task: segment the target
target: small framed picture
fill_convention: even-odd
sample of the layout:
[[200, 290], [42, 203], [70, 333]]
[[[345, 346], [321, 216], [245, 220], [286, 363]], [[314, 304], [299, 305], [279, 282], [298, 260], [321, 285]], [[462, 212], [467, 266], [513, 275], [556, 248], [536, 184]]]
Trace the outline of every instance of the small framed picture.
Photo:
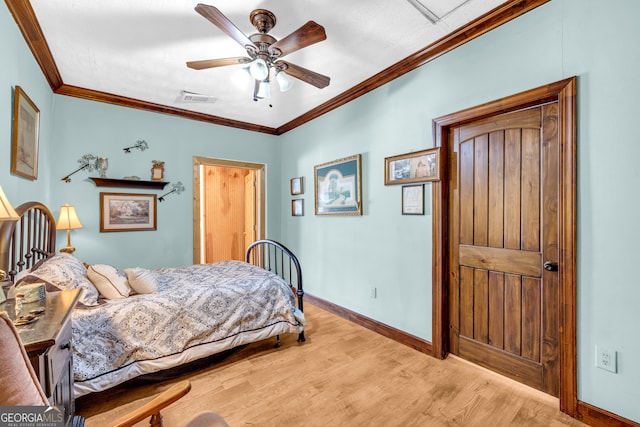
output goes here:
[[37, 180], [38, 168], [39, 123], [39, 118], [40, 114], [39, 110], [19, 85], [15, 87], [13, 114], [12, 147], [11, 173], [17, 175], [33, 180]]
[[292, 199], [291, 212], [292, 216], [303, 216], [304, 214], [304, 199], [294, 199], [293, 201]]
[[157, 196], [153, 194], [101, 193], [100, 194], [100, 232], [112, 232], [135, 231], [156, 230], [157, 226], [156, 213], [156, 202]]
[[436, 181], [440, 180], [440, 162], [439, 157], [440, 151], [440, 147], [385, 158], [385, 174], [384, 181], [385, 185], [402, 184], [406, 184], [420, 182]]
[[424, 184], [418, 184], [416, 185], [406, 185], [402, 186], [402, 215], [424, 215]]
[[291, 195], [300, 195], [304, 193], [303, 181], [303, 177], [298, 177], [296, 178], [292, 178], [290, 181], [290, 191]]

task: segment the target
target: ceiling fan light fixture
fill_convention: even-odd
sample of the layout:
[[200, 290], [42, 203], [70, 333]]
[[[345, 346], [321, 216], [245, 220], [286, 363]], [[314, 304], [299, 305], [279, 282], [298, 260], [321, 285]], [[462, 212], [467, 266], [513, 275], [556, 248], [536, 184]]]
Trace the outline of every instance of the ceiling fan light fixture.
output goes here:
[[292, 88], [294, 84], [294, 80], [288, 75], [282, 71], [278, 71], [276, 74], [276, 79], [278, 83], [281, 92], [286, 92]]
[[270, 84], [269, 80], [264, 80], [259, 83], [258, 90], [256, 96], [257, 98], [262, 99], [267, 99], [271, 98], [271, 91]]
[[254, 80], [250, 73], [249, 66], [246, 66], [236, 70], [232, 74], [231, 79], [235, 86], [239, 88], [239, 89], [243, 89], [247, 88], [250, 84]]
[[252, 77], [256, 80], [262, 81], [268, 77], [269, 71], [268, 67], [264, 59], [260, 58], [256, 58], [249, 66], [249, 70]]

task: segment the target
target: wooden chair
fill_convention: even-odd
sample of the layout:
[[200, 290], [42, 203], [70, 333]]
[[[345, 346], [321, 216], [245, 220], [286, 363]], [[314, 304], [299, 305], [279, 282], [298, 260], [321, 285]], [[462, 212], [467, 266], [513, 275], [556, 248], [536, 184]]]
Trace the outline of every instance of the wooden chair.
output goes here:
[[[28, 357], [16, 328], [6, 312], [0, 312], [0, 385], [0, 406], [43, 406], [50, 404], [38, 380]], [[190, 381], [183, 381], [173, 386], [143, 406], [114, 421], [111, 425], [115, 427], [128, 427], [150, 417], [150, 426], [155, 427], [162, 427], [162, 418], [160, 411], [187, 394], [191, 388]], [[212, 412], [202, 412], [186, 423], [185, 427], [228, 427], [225, 421], [218, 415]]]

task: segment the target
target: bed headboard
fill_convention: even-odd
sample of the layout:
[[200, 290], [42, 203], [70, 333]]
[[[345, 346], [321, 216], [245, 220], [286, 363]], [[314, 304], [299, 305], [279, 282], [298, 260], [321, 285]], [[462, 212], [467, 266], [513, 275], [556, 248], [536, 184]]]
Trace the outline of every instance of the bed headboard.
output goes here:
[[12, 282], [19, 272], [30, 268], [40, 260], [52, 256], [56, 249], [56, 225], [55, 218], [46, 206], [37, 202], [26, 202], [15, 209], [20, 217], [19, 221], [0, 221], [0, 269], [5, 271]]

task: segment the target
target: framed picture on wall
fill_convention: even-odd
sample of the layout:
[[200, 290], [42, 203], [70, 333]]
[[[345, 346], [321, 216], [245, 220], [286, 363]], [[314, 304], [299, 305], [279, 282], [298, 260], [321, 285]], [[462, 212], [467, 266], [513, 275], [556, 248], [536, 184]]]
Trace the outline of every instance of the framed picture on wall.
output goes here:
[[292, 200], [292, 207], [291, 205], [292, 216], [304, 216], [304, 200], [302, 199], [296, 199]]
[[389, 157], [385, 158], [385, 185], [402, 184], [421, 182], [435, 181], [440, 180], [440, 161], [439, 157], [440, 151], [440, 147], [431, 149]]
[[315, 204], [315, 211], [316, 215], [362, 215], [361, 188], [361, 154], [322, 164], [314, 167]]
[[402, 186], [402, 215], [424, 215], [424, 184], [414, 184], [412, 185], [406, 185]]
[[290, 181], [290, 191], [291, 195], [300, 195], [304, 193], [303, 178], [304, 177], [295, 177], [297, 178], [292, 178]]
[[117, 193], [110, 193], [100, 192], [100, 232], [107, 232], [138, 231], [156, 230], [157, 226], [156, 211], [156, 194], [139, 194]]
[[11, 173], [33, 180], [37, 180], [38, 166], [39, 117], [39, 110], [23, 90], [20, 86], [16, 86], [14, 95], [13, 114], [12, 145], [12, 152]]

